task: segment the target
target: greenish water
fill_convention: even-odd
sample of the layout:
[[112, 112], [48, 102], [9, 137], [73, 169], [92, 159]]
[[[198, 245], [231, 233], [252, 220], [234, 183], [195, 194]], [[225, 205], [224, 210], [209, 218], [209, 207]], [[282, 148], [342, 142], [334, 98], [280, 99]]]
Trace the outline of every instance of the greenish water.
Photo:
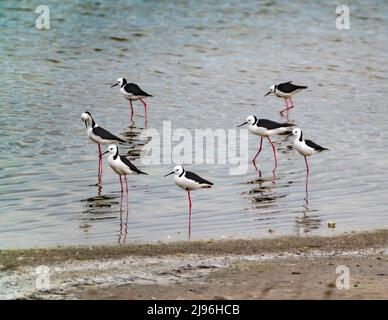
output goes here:
[[[388, 226], [387, 198], [388, 176], [387, 103], [386, 99], [388, 36], [387, 28], [388, 6], [387, 2], [367, 1], [345, 2], [351, 9], [351, 30], [340, 31], [335, 28], [335, 1], [232, 1], [199, 3], [195, 1], [101, 1], [47, 1], [51, 17], [50, 30], [37, 30], [34, 26], [38, 1], [0, 1], [0, 112], [0, 248], [47, 246], [59, 244], [96, 244], [117, 242], [120, 228], [119, 209], [120, 196], [118, 179], [104, 161], [103, 187], [100, 197], [96, 186], [97, 146], [87, 140], [80, 114], [88, 109], [101, 125], [132, 140], [130, 146], [121, 149], [122, 153], [128, 152], [136, 162], [139, 148], [146, 142], [139, 140], [143, 118], [136, 117], [136, 127], [129, 129], [129, 106], [115, 89], [108, 85], [122, 75], [155, 96], [149, 100], [149, 127], [161, 130], [162, 120], [171, 120], [173, 128], [234, 128], [250, 114], [278, 121], [285, 120], [277, 113], [284, 105], [280, 99], [263, 96], [271, 84], [292, 80], [310, 87], [294, 99], [296, 106], [288, 118], [302, 127], [307, 137], [329, 148], [329, 152], [311, 158], [311, 168], [308, 211], [304, 206], [304, 160], [290, 149], [291, 140], [285, 137], [275, 138], [279, 154], [279, 167], [276, 180], [271, 179], [272, 157], [270, 146], [266, 144], [260, 159], [264, 179], [260, 180], [252, 166], [246, 174], [230, 177], [227, 165], [193, 165], [188, 168], [213, 181], [215, 189], [193, 193], [193, 239], [267, 237], [272, 228], [275, 234], [323, 234], [357, 230], [371, 230]], [[127, 242], [149, 242], [187, 239], [187, 195], [162, 175], [171, 170], [171, 164], [150, 167], [140, 166], [151, 175], [129, 177], [130, 191]], [[249, 153], [251, 158], [257, 149], [257, 137], [249, 137]], [[327, 229], [327, 221], [336, 221], [334, 232]], [[142, 114], [141, 105], [136, 104], [137, 114]]]

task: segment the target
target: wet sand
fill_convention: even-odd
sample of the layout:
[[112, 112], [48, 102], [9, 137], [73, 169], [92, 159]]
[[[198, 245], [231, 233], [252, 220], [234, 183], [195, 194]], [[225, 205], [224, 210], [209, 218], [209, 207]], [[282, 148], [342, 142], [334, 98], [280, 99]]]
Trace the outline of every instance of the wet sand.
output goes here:
[[[4, 299], [20, 298], [25, 299], [311, 299], [388, 299], [388, 230], [367, 233], [355, 233], [329, 237], [286, 237], [256, 240], [234, 240], [146, 245], [105, 246], [70, 248], [15, 250], [0, 251], [0, 297]], [[35, 289], [36, 269], [37, 265], [47, 265], [50, 269], [50, 289], [45, 291]], [[348, 266], [350, 273], [350, 289], [337, 290], [335, 283], [337, 277], [336, 268], [341, 265]]]

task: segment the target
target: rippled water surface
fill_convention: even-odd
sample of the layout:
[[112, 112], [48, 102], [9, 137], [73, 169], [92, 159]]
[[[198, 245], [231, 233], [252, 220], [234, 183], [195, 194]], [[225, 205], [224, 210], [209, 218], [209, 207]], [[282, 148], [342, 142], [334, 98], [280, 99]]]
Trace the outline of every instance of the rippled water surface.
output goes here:
[[[173, 179], [161, 177], [173, 167], [168, 164], [145, 166], [139, 160], [140, 149], [151, 137], [140, 136], [143, 125], [142, 108], [137, 102], [135, 126], [130, 127], [128, 103], [120, 96], [118, 89], [108, 85], [122, 75], [155, 96], [149, 100], [149, 128], [161, 130], [163, 120], [172, 120], [172, 129], [187, 128], [193, 133], [195, 128], [234, 128], [250, 114], [278, 121], [287, 120], [279, 115], [283, 101], [272, 96], [263, 97], [271, 84], [290, 80], [310, 87], [294, 99], [296, 108], [289, 113], [289, 120], [303, 128], [305, 136], [331, 149], [310, 159], [310, 185], [308, 207], [304, 199], [305, 166], [303, 159], [290, 148], [292, 140], [284, 136], [273, 138], [278, 149], [279, 163], [276, 178], [272, 178], [272, 152], [267, 142], [258, 162], [263, 174], [261, 178], [251, 165], [245, 174], [229, 176], [229, 164], [207, 165], [194, 164], [185, 167], [216, 183], [213, 189], [193, 192], [193, 239], [243, 238], [293, 234], [330, 234], [354, 230], [369, 230], [388, 227], [388, 164], [387, 113], [388, 3], [373, 1], [349, 1], [351, 13], [350, 30], [340, 31], [335, 28], [335, 1], [226, 1], [222, 4], [218, 1], [113, 1], [46, 1], [51, 13], [51, 30], [41, 31], [34, 28], [36, 1], [0, 1], [1, 60], [0, 87], [0, 198], [0, 248], [107, 243], [126, 242], [146, 242], [187, 239], [187, 195], [173, 184]], [[125, 137], [131, 144], [120, 149], [150, 176], [129, 176], [129, 222], [120, 224], [120, 184], [104, 158], [103, 187], [99, 195], [97, 185], [97, 146], [88, 140], [79, 114], [88, 109], [102, 126]], [[249, 134], [249, 157], [257, 151], [258, 139]], [[327, 228], [328, 221], [336, 221], [335, 231]]]

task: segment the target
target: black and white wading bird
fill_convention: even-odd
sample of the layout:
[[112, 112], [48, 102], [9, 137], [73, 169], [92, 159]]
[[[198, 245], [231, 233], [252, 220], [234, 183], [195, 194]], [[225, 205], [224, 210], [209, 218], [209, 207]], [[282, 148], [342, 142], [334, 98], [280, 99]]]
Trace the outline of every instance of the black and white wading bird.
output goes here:
[[253, 164], [257, 171], [256, 163], [256, 159], [259, 154], [262, 150], [263, 138], [267, 138], [271, 145], [273, 150], [275, 165], [273, 172], [274, 174], [277, 167], [277, 160], [275, 147], [273, 143], [270, 138], [271, 135], [281, 134], [286, 133], [291, 131], [294, 125], [290, 123], [280, 123], [273, 121], [265, 119], [258, 119], [255, 115], [251, 115], [247, 117], [246, 122], [245, 122], [238, 126], [239, 127], [249, 124], [248, 128], [251, 133], [261, 136], [259, 149], [252, 161]]
[[202, 178], [196, 174], [185, 170], [182, 165], [178, 165], [173, 168], [173, 171], [165, 175], [165, 177], [170, 176], [168, 175], [174, 174], [174, 180], [176, 185], [181, 188], [187, 191], [188, 195], [189, 207], [189, 223], [188, 230], [189, 234], [188, 237], [190, 241], [191, 235], [191, 215], [192, 203], [191, 198], [190, 191], [203, 188], [211, 188], [213, 185], [213, 183]]
[[[124, 156], [119, 154], [119, 149], [117, 145], [113, 144], [108, 146], [108, 150], [102, 154], [109, 153], [108, 162], [113, 171], [119, 175], [121, 188], [121, 197], [123, 194], [123, 190], [122, 176], [124, 176], [124, 180], [126, 185], [126, 197], [127, 211], [128, 209], [128, 187], [126, 175], [131, 175], [140, 175], [138, 174], [149, 175], [148, 174], [140, 170], [129, 160]], [[120, 213], [122, 210], [122, 204], [120, 204]]]
[[328, 149], [320, 146], [310, 140], [304, 140], [302, 131], [298, 128], [294, 128], [292, 132], [292, 133], [295, 137], [295, 139], [293, 145], [297, 152], [304, 156], [306, 165], [306, 199], [307, 201], [308, 193], [308, 185], [309, 171], [309, 167], [307, 159], [307, 157], [312, 155], [323, 151], [328, 150]]
[[131, 109], [131, 121], [133, 121], [134, 111], [132, 103], [133, 101], [140, 100], [142, 103], [144, 107], [145, 113], [145, 123], [147, 123], [147, 105], [145, 101], [146, 97], [153, 97], [153, 96], [147, 93], [140, 88], [137, 84], [131, 83], [127, 83], [127, 80], [124, 78], [118, 78], [116, 83], [111, 86], [111, 87], [120, 86], [120, 91], [124, 97], [125, 99], [129, 100]]
[[99, 156], [98, 173], [98, 177], [99, 183], [101, 182], [102, 172], [102, 160], [101, 145], [106, 145], [118, 143], [125, 143], [126, 141], [114, 135], [108, 131], [98, 125], [94, 120], [91, 114], [87, 111], [81, 114], [81, 120], [84, 121], [89, 139], [98, 144], [98, 148]]
[[[283, 114], [283, 112], [287, 111], [292, 108], [294, 108], [294, 105], [292, 99], [293, 95], [294, 95], [302, 90], [307, 88], [307, 86], [294, 85], [291, 80], [288, 82], [283, 83], [276, 85], [272, 85], [269, 90], [271, 90], [263, 96], [266, 96], [272, 93], [278, 97], [286, 99], [285, 100], [285, 104], [286, 108], [279, 113]], [[288, 100], [290, 101], [290, 105], [289, 107]]]

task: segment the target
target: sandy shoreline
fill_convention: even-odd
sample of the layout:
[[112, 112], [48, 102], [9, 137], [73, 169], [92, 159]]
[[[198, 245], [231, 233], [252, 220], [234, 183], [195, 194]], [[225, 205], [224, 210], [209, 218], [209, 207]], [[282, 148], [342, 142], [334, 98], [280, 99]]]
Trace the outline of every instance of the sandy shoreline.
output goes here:
[[[167, 243], [151, 245], [106, 246], [16, 250], [0, 250], [0, 299], [205, 299], [346, 299], [350, 298], [369, 299], [388, 299], [388, 230], [374, 232], [354, 233], [328, 237], [299, 237], [295, 236], [256, 240], [233, 240], [198, 242]], [[50, 290], [36, 290], [36, 267], [42, 265], [49, 267], [50, 273]], [[335, 283], [337, 277], [336, 268], [341, 265], [348, 266], [350, 273], [350, 290], [340, 290], [336, 288]]]

